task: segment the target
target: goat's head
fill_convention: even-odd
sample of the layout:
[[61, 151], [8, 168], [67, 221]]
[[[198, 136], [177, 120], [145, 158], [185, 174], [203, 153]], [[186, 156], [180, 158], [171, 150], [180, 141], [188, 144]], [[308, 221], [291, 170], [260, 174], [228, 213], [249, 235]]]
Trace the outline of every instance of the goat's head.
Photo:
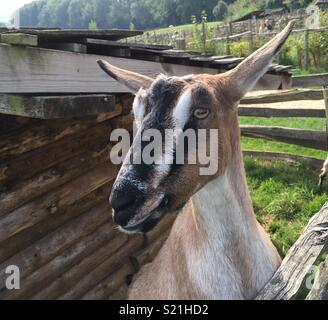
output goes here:
[[[228, 164], [233, 158], [234, 149], [232, 145], [239, 144], [239, 137], [237, 117], [237, 108], [239, 101], [255, 84], [258, 80], [267, 70], [273, 58], [287, 38], [292, 28], [293, 23], [289, 23], [285, 29], [269, 42], [246, 59], [234, 69], [218, 75], [192, 75], [184, 77], [174, 77], [160, 76], [154, 79], [115, 67], [104, 61], [98, 61], [101, 68], [113, 78], [126, 86], [137, 95], [132, 106], [138, 130], [133, 143], [114, 184], [111, 196], [111, 202], [114, 220], [124, 232], [146, 232], [153, 228], [160, 219], [167, 213], [182, 208], [191, 196], [211, 180], [223, 174]], [[217, 132], [215, 144], [218, 152], [213, 154], [214, 159], [209, 159], [217, 162], [216, 171], [206, 175], [201, 175], [199, 170], [202, 165], [198, 159], [193, 163], [189, 163], [187, 158], [183, 164], [175, 162], [179, 144], [175, 134], [168, 139], [168, 132], [163, 137], [163, 148], [160, 153], [162, 161], [147, 165], [140, 156], [141, 163], [135, 163], [130, 161], [135, 154], [142, 154], [152, 141], [145, 142], [141, 137], [147, 129], [156, 129], [162, 134], [169, 129], [180, 129], [182, 133], [190, 129], [194, 130], [196, 137], [200, 137], [198, 129], [203, 129], [205, 143], [198, 139], [196, 144], [191, 146], [182, 140], [180, 144], [185, 146], [183, 155], [188, 156], [194, 151], [198, 155], [207, 151], [213, 141], [210, 132], [212, 128]], [[166, 144], [171, 140], [175, 140], [173, 144]]]

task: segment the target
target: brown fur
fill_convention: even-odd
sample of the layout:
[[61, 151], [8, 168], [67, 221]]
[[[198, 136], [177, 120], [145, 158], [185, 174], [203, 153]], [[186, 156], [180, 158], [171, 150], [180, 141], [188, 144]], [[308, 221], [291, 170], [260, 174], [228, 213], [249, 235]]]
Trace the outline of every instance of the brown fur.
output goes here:
[[[256, 221], [247, 185], [240, 143], [240, 134], [237, 113], [237, 106], [243, 95], [254, 86], [257, 81], [266, 71], [272, 59], [286, 39], [292, 28], [292, 21], [281, 33], [249, 57], [236, 68], [226, 73], [217, 75], [196, 75], [179, 79], [180, 94], [190, 89], [192, 93], [191, 111], [202, 104], [209, 105], [211, 112], [207, 119], [198, 122], [199, 128], [218, 129], [218, 172], [212, 176], [202, 176], [198, 174], [199, 165], [184, 164], [175, 175], [170, 175], [159, 184], [157, 188], [148, 190], [148, 199], [153, 198], [168, 191], [174, 195], [170, 203], [172, 210], [184, 205], [175, 222], [169, 237], [153, 262], [143, 267], [131, 286], [129, 299], [252, 299], [271, 277], [280, 264], [280, 258], [268, 236]], [[149, 80], [117, 68], [106, 65], [109, 74], [114, 73], [115, 78], [135, 91], [137, 87], [149, 88]], [[158, 84], [162, 79], [156, 79], [151, 86]], [[138, 210], [146, 210], [143, 214], [147, 213], [146, 205]], [[172, 77], [166, 81], [175, 81]]]

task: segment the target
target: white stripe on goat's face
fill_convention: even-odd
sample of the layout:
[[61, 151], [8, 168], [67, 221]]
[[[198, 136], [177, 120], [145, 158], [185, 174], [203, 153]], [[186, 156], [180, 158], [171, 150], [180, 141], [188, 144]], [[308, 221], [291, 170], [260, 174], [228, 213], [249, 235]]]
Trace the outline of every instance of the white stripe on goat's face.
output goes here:
[[173, 120], [175, 124], [175, 129], [183, 129], [190, 116], [190, 112], [192, 101], [192, 93], [190, 89], [187, 89], [180, 97], [173, 111]]

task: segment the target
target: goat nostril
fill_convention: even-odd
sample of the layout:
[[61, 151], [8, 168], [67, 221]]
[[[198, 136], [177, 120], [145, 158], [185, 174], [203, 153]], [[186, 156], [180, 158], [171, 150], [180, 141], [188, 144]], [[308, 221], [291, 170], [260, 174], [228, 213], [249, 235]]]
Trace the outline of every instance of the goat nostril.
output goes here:
[[133, 194], [126, 193], [121, 195], [115, 196], [111, 199], [111, 205], [112, 207], [115, 211], [116, 212], [120, 211], [134, 204], [136, 200], [136, 196]]

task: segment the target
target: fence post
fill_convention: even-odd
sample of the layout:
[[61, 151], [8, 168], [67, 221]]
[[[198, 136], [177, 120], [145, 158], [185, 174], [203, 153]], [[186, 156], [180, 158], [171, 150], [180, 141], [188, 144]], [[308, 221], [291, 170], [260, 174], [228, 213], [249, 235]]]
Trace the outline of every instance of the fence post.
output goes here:
[[305, 29], [304, 38], [304, 46], [305, 50], [304, 61], [304, 68], [307, 69], [308, 69], [309, 63], [309, 30], [307, 29]]
[[202, 20], [202, 33], [203, 49], [203, 53], [206, 53], [206, 29], [205, 22], [206, 24], [204, 17]]
[[249, 46], [250, 54], [252, 53], [254, 49], [253, 42], [253, 37], [252, 24], [252, 20], [250, 20], [252, 19], [248, 20], [248, 30], [250, 31], [249, 42]]
[[325, 103], [326, 119], [326, 135], [327, 151], [328, 149], [328, 84], [327, 84], [323, 86], [323, 95]]
[[230, 55], [230, 46], [229, 42], [230, 30], [230, 23], [229, 26], [226, 27], [226, 54], [229, 55]]

